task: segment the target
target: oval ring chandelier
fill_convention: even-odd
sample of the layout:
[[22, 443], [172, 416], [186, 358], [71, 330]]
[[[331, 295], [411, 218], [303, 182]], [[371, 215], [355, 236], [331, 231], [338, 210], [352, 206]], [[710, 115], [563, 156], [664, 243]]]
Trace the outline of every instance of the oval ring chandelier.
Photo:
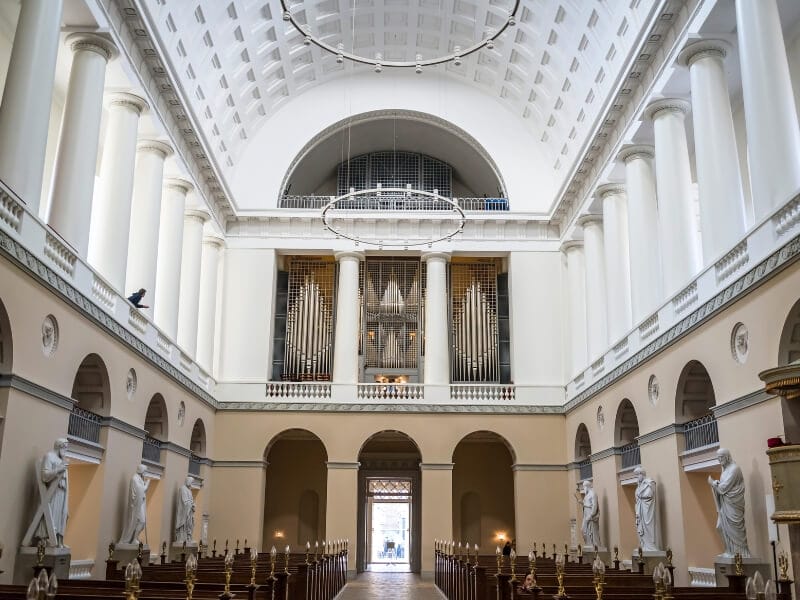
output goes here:
[[369, 58], [345, 51], [343, 43], [339, 43], [336, 48], [313, 35], [309, 27], [298, 22], [287, 4], [287, 0], [280, 0], [283, 12], [283, 20], [289, 22], [300, 32], [305, 36], [304, 44], [309, 45], [313, 44], [325, 51], [337, 57], [337, 62], [342, 63], [346, 59], [352, 62], [373, 66], [376, 73], [380, 73], [383, 67], [394, 68], [415, 68], [417, 73], [422, 73], [423, 67], [437, 65], [452, 62], [456, 66], [461, 66], [463, 58], [472, 54], [484, 48], [493, 49], [495, 41], [508, 27], [516, 25], [516, 16], [521, 0], [514, 0], [514, 4], [506, 20], [499, 29], [490, 33], [481, 40], [463, 49], [459, 46], [455, 46], [453, 53], [430, 59], [423, 59], [421, 54], [417, 54], [414, 61], [384, 60], [379, 52], [375, 58]]
[[[325, 229], [340, 237], [359, 243], [381, 247], [407, 247], [429, 245], [442, 241], [452, 241], [453, 237], [463, 232], [466, 221], [466, 216], [462, 208], [452, 199], [433, 192], [407, 188], [382, 187], [370, 189], [353, 191], [334, 198], [322, 208], [321, 216]], [[412, 196], [416, 198], [424, 197], [423, 202], [432, 202], [432, 208], [425, 211], [450, 212], [454, 213], [452, 230], [432, 238], [421, 240], [408, 239], [400, 240], [387, 240], [375, 238], [366, 238], [337, 229], [332, 222], [336, 219], [335, 210], [342, 210], [370, 211], [373, 207], [357, 201], [354, 208], [341, 205], [360, 196], [372, 196], [371, 200], [376, 204], [384, 202], [399, 205], [411, 201]], [[442, 203], [449, 207], [445, 210], [439, 207], [437, 203]], [[398, 207], [397, 211], [403, 211], [403, 207]], [[375, 217], [372, 211], [370, 216]]]

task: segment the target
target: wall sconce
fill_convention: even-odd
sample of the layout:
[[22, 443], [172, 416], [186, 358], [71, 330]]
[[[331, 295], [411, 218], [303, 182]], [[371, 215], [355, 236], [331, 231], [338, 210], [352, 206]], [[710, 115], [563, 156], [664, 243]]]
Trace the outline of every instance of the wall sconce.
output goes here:
[[274, 533], [274, 538], [278, 539], [282, 539], [285, 537], [285, 533], [281, 530], [276, 530]]
[[504, 532], [497, 532], [496, 535], [496, 539], [500, 541], [505, 541], [506, 537], [506, 533]]

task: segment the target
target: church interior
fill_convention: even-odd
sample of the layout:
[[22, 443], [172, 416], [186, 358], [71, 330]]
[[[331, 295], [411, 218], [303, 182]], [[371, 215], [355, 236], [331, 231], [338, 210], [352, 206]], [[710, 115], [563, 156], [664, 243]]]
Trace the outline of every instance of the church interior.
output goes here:
[[800, 3], [796, 0], [0, 0], [0, 600], [116, 597], [317, 600], [376, 598], [475, 600], [533, 598], [697, 600], [799, 598], [800, 544]]

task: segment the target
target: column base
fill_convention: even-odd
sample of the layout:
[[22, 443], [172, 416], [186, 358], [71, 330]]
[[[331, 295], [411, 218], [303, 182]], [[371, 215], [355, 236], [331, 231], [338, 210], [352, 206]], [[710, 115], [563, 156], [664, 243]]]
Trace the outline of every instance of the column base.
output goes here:
[[[38, 565], [37, 547], [21, 546], [18, 551], [14, 568], [13, 584], [26, 585], [36, 576], [35, 570]], [[50, 573], [54, 572], [58, 580], [68, 580], [71, 560], [71, 551], [69, 547], [60, 548], [52, 547], [46, 547], [42, 566]]]
[[[714, 565], [717, 587], [728, 587], [729, 583], [727, 574], [735, 575], [735, 558], [723, 555], [718, 555], [715, 559]], [[751, 557], [749, 558], [742, 558], [742, 566], [743, 574], [747, 577], [752, 577], [756, 571], [760, 571], [764, 581], [771, 578], [772, 570], [770, 564], [757, 557]]]

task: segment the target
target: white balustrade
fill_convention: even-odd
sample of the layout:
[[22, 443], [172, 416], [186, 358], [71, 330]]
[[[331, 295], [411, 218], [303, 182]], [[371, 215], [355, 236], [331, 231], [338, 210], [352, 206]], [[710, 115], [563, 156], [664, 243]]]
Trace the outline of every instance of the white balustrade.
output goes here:
[[722, 282], [738, 272], [748, 264], [749, 258], [747, 240], [745, 239], [715, 263], [715, 271], [717, 283]]
[[70, 277], [74, 276], [75, 270], [75, 264], [77, 260], [77, 255], [70, 250], [67, 246], [51, 233], [47, 232], [44, 253], [45, 256], [62, 271]]
[[690, 566], [688, 569], [690, 584], [691, 587], [716, 587], [716, 581], [715, 570], [711, 568], [694, 567]]
[[514, 402], [516, 395], [515, 386], [510, 384], [451, 384], [450, 389], [450, 395], [452, 400], [460, 402], [477, 403], [495, 403]]
[[698, 300], [698, 291], [697, 282], [693, 282], [676, 295], [672, 301], [673, 306], [676, 314], [680, 314], [695, 304]]
[[169, 339], [165, 334], [159, 333], [157, 336], [157, 346], [164, 354], [168, 356], [171, 351], [171, 343]]
[[331, 384], [322, 382], [267, 382], [266, 397], [270, 400], [309, 400], [330, 399], [331, 395]]
[[93, 559], [84, 559], [82, 560], [73, 560], [70, 562], [69, 573], [69, 580], [80, 579], [90, 579], [91, 577], [95, 562]]
[[181, 368], [189, 373], [192, 369], [192, 362], [191, 357], [184, 353], [180, 351], [179, 359], [179, 363]]
[[0, 188], [0, 221], [2, 221], [12, 228], [16, 232], [20, 232], [21, 221], [24, 214], [24, 210], [21, 203], [20, 203], [8, 193]]
[[800, 195], [791, 201], [784, 207], [775, 213], [773, 217], [773, 221], [777, 235], [782, 236], [794, 230], [800, 223]]
[[113, 313], [116, 305], [117, 296], [112, 287], [97, 275], [94, 275], [92, 283], [92, 298], [109, 311]]
[[129, 316], [128, 321], [129, 325], [137, 331], [142, 334], [146, 334], [148, 321], [135, 307], [129, 307]]

